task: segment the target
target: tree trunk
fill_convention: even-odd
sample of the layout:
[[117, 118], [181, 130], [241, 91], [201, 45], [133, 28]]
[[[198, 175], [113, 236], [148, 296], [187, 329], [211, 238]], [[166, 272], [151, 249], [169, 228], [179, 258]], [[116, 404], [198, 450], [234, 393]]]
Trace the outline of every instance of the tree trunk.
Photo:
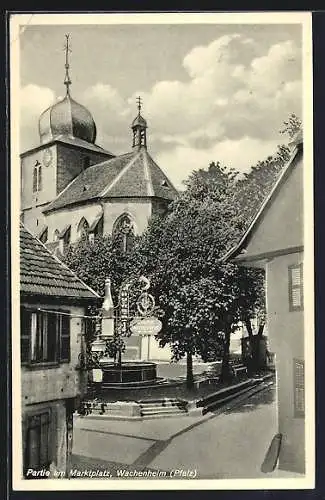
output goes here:
[[193, 365], [192, 353], [188, 351], [187, 352], [187, 367], [186, 384], [188, 389], [193, 389], [194, 387]]
[[248, 334], [250, 341], [253, 336], [253, 333], [251, 324], [251, 320], [248, 318], [246, 318], [244, 322], [248, 333]]
[[230, 325], [227, 325], [225, 331], [225, 335], [224, 348], [222, 362], [221, 373], [220, 378], [221, 382], [226, 382], [229, 380], [230, 376], [230, 362], [229, 364], [230, 356], [230, 336], [231, 332]]
[[120, 348], [118, 351], [117, 362], [118, 368], [121, 369], [122, 365], [122, 351]]
[[249, 318], [245, 319], [245, 324], [248, 334], [251, 353], [251, 359], [249, 360], [247, 365], [248, 371], [251, 374], [255, 373], [259, 368], [260, 362], [259, 358], [260, 350], [260, 341], [262, 337], [264, 328], [264, 323], [260, 324], [257, 334], [254, 336], [251, 325], [251, 322]]
[[266, 323], [261, 323], [259, 326], [258, 333], [256, 334], [260, 337], [264, 336], [263, 335], [265, 324]]
[[256, 350], [255, 354], [256, 358], [256, 365], [257, 369], [263, 368], [265, 366], [262, 360], [262, 362], [261, 363], [260, 356], [260, 345], [262, 338], [265, 324], [263, 323], [262, 322], [259, 326], [258, 332], [256, 338]]

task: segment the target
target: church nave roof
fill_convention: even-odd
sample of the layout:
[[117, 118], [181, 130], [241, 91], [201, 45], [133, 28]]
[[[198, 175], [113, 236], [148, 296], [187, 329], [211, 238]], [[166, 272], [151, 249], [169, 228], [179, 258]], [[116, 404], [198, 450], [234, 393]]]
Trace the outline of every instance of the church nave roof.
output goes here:
[[151, 157], [145, 148], [140, 148], [129, 153], [113, 158], [92, 166], [86, 169], [69, 184], [45, 209], [44, 213], [63, 208], [67, 206], [86, 202], [94, 199], [103, 198], [125, 198], [129, 197], [140, 198], [156, 197], [172, 201], [177, 195], [177, 191], [160, 168]]

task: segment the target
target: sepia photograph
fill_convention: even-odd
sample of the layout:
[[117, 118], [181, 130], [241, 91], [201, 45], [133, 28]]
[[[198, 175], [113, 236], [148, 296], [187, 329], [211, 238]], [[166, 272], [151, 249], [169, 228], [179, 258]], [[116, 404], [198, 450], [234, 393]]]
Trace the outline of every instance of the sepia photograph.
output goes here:
[[310, 13], [163, 13], [43, 14], [31, 13], [10, 15], [10, 134], [12, 302], [12, 478], [14, 490], [222, 489], [310, 489], [315, 487], [314, 339], [312, 31]]

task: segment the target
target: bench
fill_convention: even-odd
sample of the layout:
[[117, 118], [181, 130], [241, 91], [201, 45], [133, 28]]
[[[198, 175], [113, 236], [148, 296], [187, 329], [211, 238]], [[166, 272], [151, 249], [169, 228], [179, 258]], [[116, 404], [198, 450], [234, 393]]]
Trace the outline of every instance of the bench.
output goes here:
[[247, 375], [247, 367], [243, 364], [233, 364], [232, 366], [231, 364], [231, 369], [233, 376], [237, 378], [241, 375]]

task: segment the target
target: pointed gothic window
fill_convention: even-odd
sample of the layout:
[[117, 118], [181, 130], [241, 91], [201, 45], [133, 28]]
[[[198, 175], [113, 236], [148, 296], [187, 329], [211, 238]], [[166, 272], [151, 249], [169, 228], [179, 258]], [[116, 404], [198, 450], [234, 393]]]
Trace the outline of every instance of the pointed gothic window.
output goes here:
[[87, 221], [84, 217], [82, 217], [78, 225], [77, 231], [78, 235], [78, 238], [83, 239], [88, 239], [88, 235], [89, 225]]
[[113, 228], [113, 234], [112, 232], [114, 242], [119, 246], [121, 250], [125, 253], [131, 250], [133, 246], [134, 242], [134, 226], [133, 222], [131, 218], [128, 214], [122, 214], [116, 221]]

